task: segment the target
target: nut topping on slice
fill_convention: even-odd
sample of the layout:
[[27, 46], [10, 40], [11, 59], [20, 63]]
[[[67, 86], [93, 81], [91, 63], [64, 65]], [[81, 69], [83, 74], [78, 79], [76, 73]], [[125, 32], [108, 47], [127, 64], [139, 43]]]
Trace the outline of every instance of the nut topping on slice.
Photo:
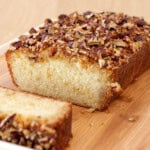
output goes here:
[[99, 59], [98, 61], [100, 68], [102, 68], [106, 65], [106, 61], [103, 59]]
[[12, 120], [15, 116], [17, 114], [14, 113], [8, 116], [3, 120], [1, 121], [0, 125], [0, 129], [2, 129], [7, 123], [8, 122]]
[[31, 34], [38, 32], [33, 28], [32, 27], [29, 31], [30, 35]]

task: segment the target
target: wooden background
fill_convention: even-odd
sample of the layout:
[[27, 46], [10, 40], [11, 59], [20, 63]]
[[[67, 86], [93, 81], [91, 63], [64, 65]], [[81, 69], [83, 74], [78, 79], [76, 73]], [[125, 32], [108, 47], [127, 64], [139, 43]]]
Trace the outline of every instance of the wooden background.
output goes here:
[[52, 17], [54, 18], [61, 13], [68, 13], [74, 11], [78, 11], [82, 12], [87, 10], [100, 11], [113, 11], [124, 12], [131, 15], [142, 16], [148, 21], [150, 22], [150, 0], [0, 0], [0, 44], [1, 44], [21, 34], [28, 30], [30, 27], [39, 25], [44, 19], [48, 17]]
[[[73, 106], [73, 137], [70, 143], [68, 150], [150, 150], [150, 69], [137, 79], [136, 81], [125, 90], [121, 98], [112, 102], [108, 110], [101, 112], [97, 112], [91, 113], [86, 110], [88, 109]], [[11, 39], [27, 31], [30, 27], [40, 25], [45, 18], [50, 17], [55, 18], [58, 14], [63, 13], [68, 13], [76, 10], [82, 12], [87, 10], [102, 11], [104, 10], [109, 11], [115, 11], [124, 12], [131, 15], [142, 16], [148, 21], [150, 22], [150, 0], [0, 0], [0, 45]], [[12, 83], [7, 69], [6, 63], [3, 56], [0, 59], [0, 85], [6, 86], [11, 88], [15, 88]]]

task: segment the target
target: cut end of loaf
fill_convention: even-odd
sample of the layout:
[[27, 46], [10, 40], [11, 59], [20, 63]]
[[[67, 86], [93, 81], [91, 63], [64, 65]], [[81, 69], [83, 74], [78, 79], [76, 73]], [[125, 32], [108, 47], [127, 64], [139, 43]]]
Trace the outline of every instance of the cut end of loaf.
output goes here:
[[27, 146], [36, 149], [52, 149], [50, 148], [59, 149], [67, 145], [71, 134], [71, 105], [65, 102], [55, 101], [51, 99], [33, 95], [23, 92], [15, 91], [5, 88], [0, 87], [0, 113], [1, 111], [0, 118], [0, 139], [6, 141], [21, 145]]
[[74, 60], [70, 60], [69, 58], [57, 57], [50, 58], [47, 60], [36, 62], [36, 59], [29, 59], [30, 54], [23, 52], [23, 50], [18, 51], [14, 52], [7, 53], [8, 65], [10, 65], [11, 70], [13, 79], [18, 86], [23, 90], [38, 94], [68, 101], [81, 106], [92, 107], [98, 109], [104, 108], [104, 102], [109, 93], [110, 95], [110, 72], [103, 70], [99, 70], [97, 65], [90, 64]]

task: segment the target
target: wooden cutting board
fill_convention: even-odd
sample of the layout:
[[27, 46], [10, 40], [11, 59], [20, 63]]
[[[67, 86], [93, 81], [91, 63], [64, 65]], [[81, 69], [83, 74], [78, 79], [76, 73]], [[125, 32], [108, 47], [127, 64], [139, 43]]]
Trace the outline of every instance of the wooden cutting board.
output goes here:
[[[121, 98], [112, 102], [108, 110], [101, 112], [96, 111], [92, 113], [88, 112], [89, 110], [81, 107], [73, 106], [73, 122], [72, 127], [73, 137], [67, 150], [150, 150], [150, 69], [141, 76], [131, 85], [124, 91]], [[31, 0], [27, 0], [23, 1], [19, 0], [0, 0], [0, 16], [1, 20], [0, 31], [0, 42], [1, 44], [9, 40], [17, 35], [19, 35], [28, 30], [30, 27], [38, 25], [46, 18], [49, 17], [54, 18], [61, 13], [69, 13], [75, 11], [81, 11], [81, 12], [89, 10], [96, 11], [112, 11], [123, 12], [131, 15], [142, 16], [148, 21], [150, 21], [150, 14], [149, 12], [150, 0], [108, 0], [110, 1], [102, 0], [54, 0]], [[17, 89], [12, 83], [8, 72], [6, 63], [4, 57], [0, 57], [0, 85], [8, 87]], [[0, 54], [2, 51], [0, 48]]]
[[[98, 111], [92, 113], [90, 109], [82, 108], [77, 106], [73, 106], [73, 120], [72, 129], [73, 137], [67, 150], [150, 150], [150, 68], [134, 82], [125, 90], [120, 98], [116, 100], [111, 103], [109, 108], [103, 112]], [[5, 60], [3, 55], [0, 59], [0, 85], [15, 89], [17, 89], [12, 83], [10, 77]]]

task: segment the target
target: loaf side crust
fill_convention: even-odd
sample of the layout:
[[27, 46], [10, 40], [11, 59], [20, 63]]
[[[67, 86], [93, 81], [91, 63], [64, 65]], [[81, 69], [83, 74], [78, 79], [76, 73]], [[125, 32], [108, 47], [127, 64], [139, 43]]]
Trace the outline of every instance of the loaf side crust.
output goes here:
[[114, 72], [114, 79], [118, 82], [119, 82], [122, 88], [125, 88], [132, 82], [141, 74], [145, 71], [150, 68], [150, 42], [143, 42], [142, 46], [139, 47], [138, 49], [139, 49], [137, 53], [133, 54], [131, 58], [129, 58], [129, 60], [128, 64], [125, 64], [121, 66], [115, 71]]
[[[144, 72], [149, 69], [150, 69], [150, 43], [143, 43], [141, 47], [140, 46], [138, 52], [131, 56], [133, 57], [129, 58], [129, 62], [126, 64], [124, 64], [117, 69], [113, 71], [112, 76], [112, 81], [119, 83], [119, 84], [123, 90], [124, 89], [127, 88], [132, 82]], [[119, 96], [122, 92], [123, 91], [117, 92], [111, 90], [113, 89], [110, 89], [110, 91], [106, 97], [102, 107], [101, 109], [103, 109], [107, 108], [110, 102]]]
[[10, 75], [12, 81], [14, 85], [18, 87], [18, 86], [14, 78], [13, 71], [10, 63], [10, 59], [12, 51], [8, 50], [5, 54], [5, 58], [7, 63], [7, 65]]

